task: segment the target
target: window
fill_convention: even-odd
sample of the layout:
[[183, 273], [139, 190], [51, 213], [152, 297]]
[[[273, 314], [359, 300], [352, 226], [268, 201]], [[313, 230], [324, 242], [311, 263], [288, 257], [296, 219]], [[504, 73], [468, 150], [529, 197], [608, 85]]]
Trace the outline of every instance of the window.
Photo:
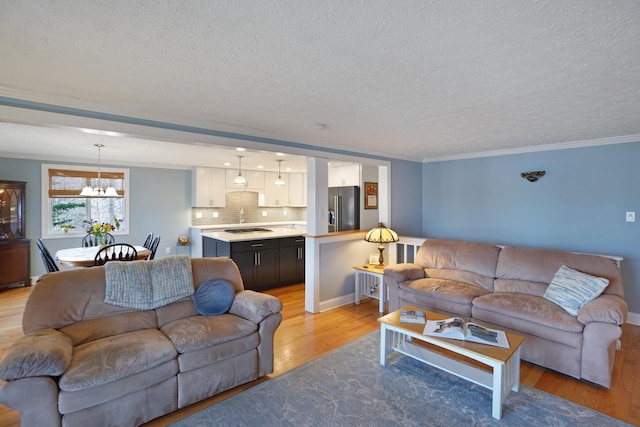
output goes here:
[[[43, 208], [42, 231], [43, 237], [51, 238], [56, 237], [85, 235], [88, 224], [94, 221], [111, 224], [117, 227], [113, 234], [128, 234], [128, 212], [129, 198], [128, 191], [129, 169], [111, 169], [101, 170], [99, 183], [97, 169], [90, 167], [42, 164], [42, 204]], [[112, 185], [122, 197], [114, 198], [80, 197], [80, 193], [86, 185], [93, 187], [100, 185], [103, 189]]]

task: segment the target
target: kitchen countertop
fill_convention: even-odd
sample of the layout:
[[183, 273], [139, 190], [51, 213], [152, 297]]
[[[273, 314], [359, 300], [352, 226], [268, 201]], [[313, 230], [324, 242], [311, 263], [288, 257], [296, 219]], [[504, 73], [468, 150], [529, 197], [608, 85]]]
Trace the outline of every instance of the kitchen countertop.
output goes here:
[[306, 228], [294, 227], [272, 226], [265, 226], [263, 222], [262, 224], [253, 224], [251, 227], [246, 224], [234, 224], [225, 228], [251, 228], [258, 227], [272, 230], [270, 231], [263, 231], [247, 232], [236, 234], [223, 231], [225, 230], [203, 232], [201, 236], [228, 242], [234, 242], [269, 239], [282, 238], [298, 236], [302, 236], [306, 234]]

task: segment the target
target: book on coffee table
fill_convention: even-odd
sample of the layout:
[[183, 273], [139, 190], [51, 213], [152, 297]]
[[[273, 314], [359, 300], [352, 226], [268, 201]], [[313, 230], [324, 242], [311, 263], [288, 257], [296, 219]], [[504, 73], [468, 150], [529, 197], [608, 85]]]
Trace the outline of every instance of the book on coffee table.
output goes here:
[[425, 324], [426, 320], [424, 312], [416, 310], [401, 310], [400, 317], [400, 322], [406, 323], [421, 324]]
[[435, 336], [443, 338], [450, 338], [501, 347], [506, 348], [510, 348], [508, 340], [504, 331], [491, 329], [485, 327], [471, 322], [465, 323], [463, 319], [455, 317], [442, 320], [433, 320], [427, 321], [423, 333], [424, 335]]

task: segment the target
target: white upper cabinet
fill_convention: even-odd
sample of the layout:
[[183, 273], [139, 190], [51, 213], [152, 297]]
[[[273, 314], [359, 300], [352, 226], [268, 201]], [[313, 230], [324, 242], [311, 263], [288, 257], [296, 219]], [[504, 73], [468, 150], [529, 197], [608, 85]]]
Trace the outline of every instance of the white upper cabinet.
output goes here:
[[226, 169], [226, 189], [233, 191], [251, 190], [253, 191], [264, 192], [265, 186], [265, 181], [264, 172], [252, 170], [242, 170], [242, 175], [246, 180], [246, 185], [237, 185], [233, 183], [238, 174], [238, 169]]
[[307, 207], [307, 192], [306, 188], [307, 184], [307, 173], [289, 173], [289, 206], [294, 207]]
[[196, 167], [192, 172], [192, 207], [225, 207], [225, 170], [221, 169], [201, 167]]
[[275, 181], [278, 177], [278, 173], [274, 172], [264, 172], [264, 179], [265, 183], [264, 192], [264, 200], [260, 200], [259, 206], [271, 207], [289, 206], [289, 187], [290, 185], [288, 173], [281, 173], [281, 177], [285, 184], [284, 186], [275, 186]]
[[334, 167], [330, 166], [328, 175], [329, 187], [352, 186], [360, 186], [360, 164], [354, 164], [352, 165], [336, 166]]

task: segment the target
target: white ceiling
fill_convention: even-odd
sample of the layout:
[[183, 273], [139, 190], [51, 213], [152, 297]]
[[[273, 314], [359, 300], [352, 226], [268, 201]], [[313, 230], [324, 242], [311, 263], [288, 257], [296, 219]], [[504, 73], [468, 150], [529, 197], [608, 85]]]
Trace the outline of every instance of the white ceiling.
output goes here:
[[[139, 127], [134, 139], [85, 135], [76, 129], [43, 127], [57, 121], [2, 102], [9, 98], [160, 122], [182, 129], [189, 127], [288, 142], [282, 149], [267, 143], [252, 145], [286, 152], [285, 162], [303, 164], [302, 150], [315, 147], [419, 161], [497, 151], [530, 149], [577, 141], [631, 139], [640, 134], [640, 6], [639, 0], [483, 0], [348, 1], [344, 0], [261, 1], [130, 0], [103, 1], [3, 0], [0, 4], [0, 105], [0, 155], [92, 158], [96, 141], [105, 144], [103, 160], [175, 165], [214, 165], [238, 153], [217, 147], [250, 145], [240, 140], [168, 131], [159, 138], [152, 129]], [[256, 148], [243, 158], [277, 166], [273, 152], [263, 157]], [[124, 127], [109, 121], [97, 129], [110, 130]], [[325, 130], [313, 129], [314, 122], [326, 124]], [[81, 126], [84, 119], [75, 118], [73, 127]]]

